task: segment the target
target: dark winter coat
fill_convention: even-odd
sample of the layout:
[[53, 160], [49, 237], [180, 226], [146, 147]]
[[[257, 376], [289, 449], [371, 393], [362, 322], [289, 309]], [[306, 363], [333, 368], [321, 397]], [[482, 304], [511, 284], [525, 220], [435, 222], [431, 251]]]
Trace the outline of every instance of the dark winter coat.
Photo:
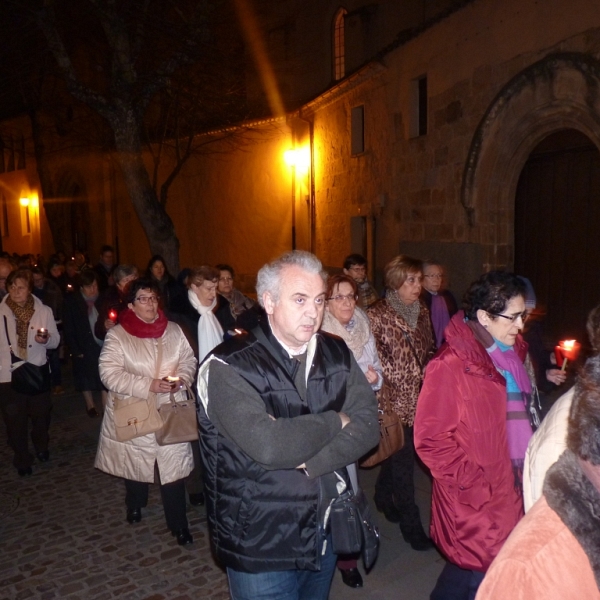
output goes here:
[[[355, 425], [357, 434], [350, 450], [345, 446], [345, 455], [359, 454], [350, 458], [337, 456], [341, 461], [322, 475], [309, 478], [301, 469], [264, 467], [243, 451], [235, 442], [220, 434], [207, 416], [204, 404], [200, 403], [199, 418], [207, 497], [207, 511], [212, 543], [217, 557], [224, 565], [241, 571], [258, 572], [294, 569], [318, 570], [320, 566], [320, 552], [325, 534], [322, 527], [323, 505], [320, 499], [327, 496], [325, 478], [336, 477], [330, 472], [358, 458], [365, 444], [369, 449], [377, 440], [375, 399], [367, 384], [359, 402], [372, 405], [372, 417], [361, 425], [358, 417]], [[302, 415], [326, 413], [336, 424], [331, 436], [342, 435], [336, 413], [344, 410], [347, 399], [346, 385], [351, 370], [359, 371], [346, 345], [337, 338], [318, 334], [307, 383], [306, 402], [302, 398], [294, 381], [294, 369], [298, 367], [298, 360], [284, 356], [281, 346], [275, 347], [260, 326], [252, 333], [234, 337], [215, 349], [213, 361], [225, 361], [259, 396], [267, 413], [277, 419], [291, 420]], [[203, 370], [210, 367], [210, 362], [201, 368], [200, 381], [204, 380]], [[217, 398], [207, 398], [209, 409], [212, 402], [218, 402]], [[200, 396], [206, 398], [199, 383]], [[360, 435], [362, 429], [368, 431], [368, 435]]]
[[73, 371], [76, 388], [80, 391], [99, 391], [105, 389], [100, 379], [98, 365], [101, 348], [94, 338], [88, 317], [87, 305], [80, 291], [66, 295], [64, 303], [64, 317], [63, 324], [65, 340], [73, 357]]

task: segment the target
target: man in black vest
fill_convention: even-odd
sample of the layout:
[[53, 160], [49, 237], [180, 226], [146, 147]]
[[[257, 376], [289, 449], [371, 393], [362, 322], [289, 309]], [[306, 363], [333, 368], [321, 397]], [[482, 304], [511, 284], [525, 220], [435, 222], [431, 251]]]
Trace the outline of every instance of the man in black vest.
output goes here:
[[326, 527], [326, 508], [349, 482], [345, 466], [357, 460], [380, 441], [375, 396], [343, 340], [319, 332], [325, 303], [326, 277], [319, 260], [310, 253], [294, 250], [262, 268], [257, 277], [257, 296], [267, 315], [251, 333], [235, 337], [218, 346], [201, 367], [198, 380], [200, 398], [199, 415], [209, 528], [215, 555], [226, 566], [232, 599], [327, 599], [336, 561]]

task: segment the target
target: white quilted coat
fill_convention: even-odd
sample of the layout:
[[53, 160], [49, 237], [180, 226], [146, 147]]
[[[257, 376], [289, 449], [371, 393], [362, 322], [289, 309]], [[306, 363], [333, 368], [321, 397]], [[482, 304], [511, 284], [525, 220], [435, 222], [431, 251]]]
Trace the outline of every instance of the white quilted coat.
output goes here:
[[[117, 440], [115, 432], [112, 394], [147, 398], [152, 380], [156, 377], [156, 365], [159, 339], [135, 337], [127, 333], [120, 324], [108, 331], [100, 357], [99, 366], [101, 380], [109, 391], [95, 463], [95, 467], [110, 474], [135, 481], [152, 483], [154, 479], [154, 465], [157, 461], [161, 484], [171, 483], [187, 476], [193, 468], [193, 458], [190, 443], [159, 446], [154, 433], [123, 442]], [[195, 377], [197, 363], [190, 346], [178, 325], [170, 321], [162, 337], [162, 359], [158, 379], [169, 375], [178, 376], [192, 387]], [[158, 405], [169, 402], [169, 394], [157, 394]]]

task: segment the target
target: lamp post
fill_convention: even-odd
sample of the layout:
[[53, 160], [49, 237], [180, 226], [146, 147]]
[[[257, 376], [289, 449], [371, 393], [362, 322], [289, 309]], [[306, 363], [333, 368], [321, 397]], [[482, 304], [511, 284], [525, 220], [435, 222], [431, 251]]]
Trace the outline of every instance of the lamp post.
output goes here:
[[297, 150], [291, 149], [284, 152], [284, 160], [291, 168], [291, 184], [292, 188], [291, 201], [291, 217], [292, 221], [291, 230], [291, 242], [292, 250], [296, 250], [296, 174]]

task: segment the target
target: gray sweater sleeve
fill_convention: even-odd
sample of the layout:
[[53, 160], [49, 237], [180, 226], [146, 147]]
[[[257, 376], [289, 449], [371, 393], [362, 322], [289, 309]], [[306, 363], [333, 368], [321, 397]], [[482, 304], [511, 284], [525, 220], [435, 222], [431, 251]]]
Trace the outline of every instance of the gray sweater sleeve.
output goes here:
[[336, 411], [329, 411], [319, 414], [309, 414], [291, 418], [274, 419], [266, 412], [265, 405], [259, 394], [238, 374], [231, 367], [213, 359], [209, 367], [208, 388], [208, 416], [221, 435], [235, 443], [254, 460], [267, 470], [295, 468], [304, 463], [321, 451], [333, 440], [341, 429], [341, 419]]
[[340, 468], [352, 463], [357, 460], [379, 443], [379, 429], [377, 400], [365, 376], [352, 356], [352, 365], [347, 384], [346, 397], [342, 410], [350, 419], [350, 423], [338, 432], [334, 439], [325, 446], [316, 454], [306, 461], [306, 469], [309, 477], [316, 477]]

